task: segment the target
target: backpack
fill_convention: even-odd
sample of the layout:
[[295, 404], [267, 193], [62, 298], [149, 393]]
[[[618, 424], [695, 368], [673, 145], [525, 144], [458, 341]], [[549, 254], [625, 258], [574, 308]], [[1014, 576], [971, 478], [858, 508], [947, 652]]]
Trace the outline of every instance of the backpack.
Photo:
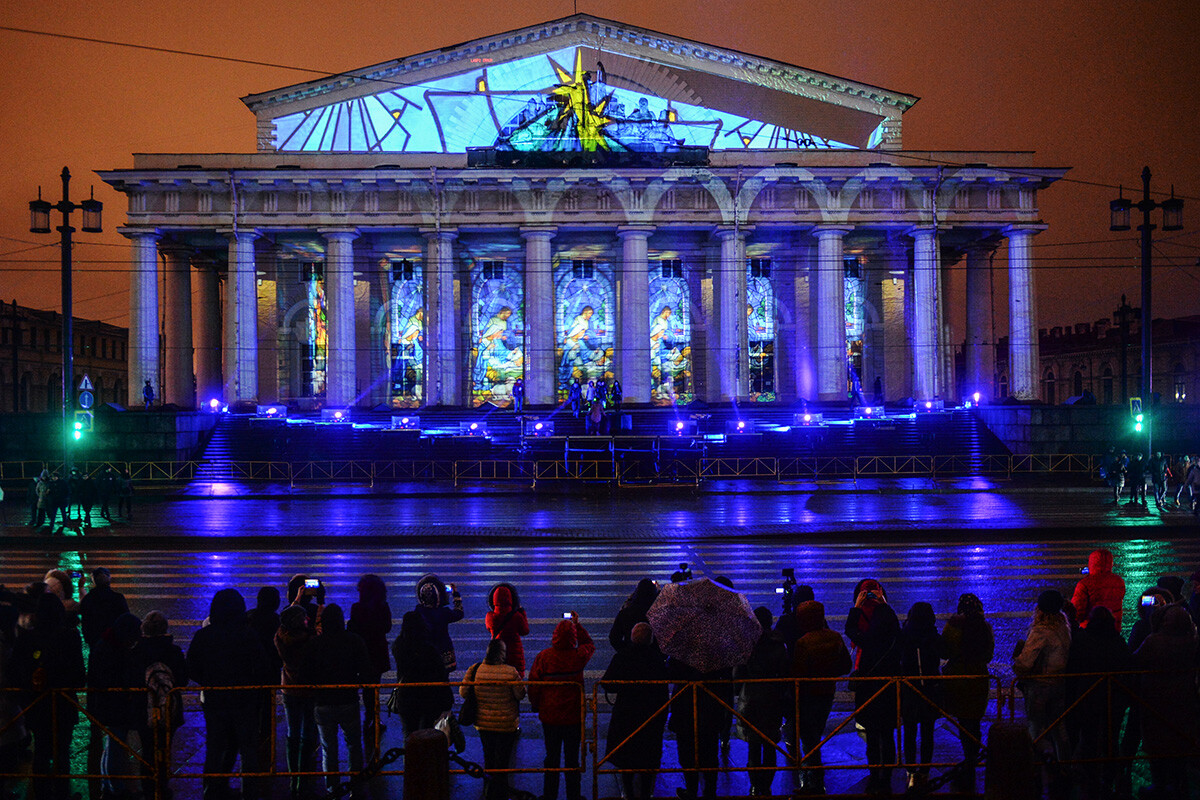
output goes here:
[[181, 694], [174, 691], [176, 685], [173, 671], [165, 662], [157, 661], [147, 667], [145, 677], [147, 692], [147, 723], [149, 727], [154, 728], [157, 713], [161, 713], [169, 723], [171, 731], [177, 730], [183, 723], [184, 714]]

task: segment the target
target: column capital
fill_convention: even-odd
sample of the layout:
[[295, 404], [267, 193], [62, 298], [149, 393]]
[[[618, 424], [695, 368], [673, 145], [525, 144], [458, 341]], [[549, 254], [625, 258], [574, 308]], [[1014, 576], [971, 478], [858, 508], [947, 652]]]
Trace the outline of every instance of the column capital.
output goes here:
[[547, 227], [539, 226], [537, 227], [523, 227], [518, 230], [522, 238], [527, 241], [532, 240], [544, 240], [548, 241], [557, 235], [557, 227]]
[[218, 228], [215, 232], [228, 238], [231, 242], [247, 240], [252, 241], [258, 238], [262, 235], [257, 229], [251, 228], [239, 228], [236, 229], [232, 228]]
[[162, 239], [162, 234], [156, 229], [150, 229], [134, 228], [126, 226], [117, 227], [117, 232], [131, 240], [144, 239], [152, 239], [156, 241]]
[[622, 226], [617, 228], [617, 236], [623, 240], [627, 238], [636, 238], [638, 237], [647, 238], [658, 230], [655, 226]]
[[740, 238], [744, 240], [746, 234], [753, 229], [744, 226], [742, 227], [718, 227], [714, 229], [713, 234], [719, 240], [724, 241], [733, 238]]
[[1043, 224], [1015, 224], [1001, 228], [999, 232], [1002, 235], [1010, 238], [1014, 236], [1033, 236], [1047, 229], [1049, 225]]
[[818, 239], [835, 236], [841, 238], [854, 230], [854, 226], [834, 225], [818, 225], [813, 227], [812, 231], [812, 235]]
[[328, 241], [352, 241], [360, 236], [361, 232], [356, 228], [353, 227], [349, 228], [318, 228], [316, 231]]
[[937, 227], [930, 225], [915, 225], [904, 230], [902, 234], [914, 239], [925, 236], [934, 236], [940, 231]]
[[451, 229], [443, 228], [441, 229], [421, 229], [420, 232], [423, 237], [430, 241], [437, 240], [445, 242], [450, 242], [457, 238], [457, 229]]

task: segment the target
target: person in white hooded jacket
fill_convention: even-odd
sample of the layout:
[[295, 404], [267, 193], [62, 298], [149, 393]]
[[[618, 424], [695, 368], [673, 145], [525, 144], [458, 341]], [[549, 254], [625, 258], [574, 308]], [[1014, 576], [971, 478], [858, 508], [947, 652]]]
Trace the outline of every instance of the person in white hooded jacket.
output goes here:
[[1030, 734], [1035, 740], [1044, 734], [1039, 748], [1048, 755], [1061, 760], [1069, 756], [1069, 747], [1064, 724], [1060, 719], [1065, 711], [1065, 683], [1062, 675], [1066, 668], [1071, 642], [1070, 625], [1063, 611], [1064, 599], [1058, 591], [1048, 590], [1039, 595], [1033, 622], [1025, 639], [1018, 642], [1014, 651], [1012, 667], [1020, 682]]

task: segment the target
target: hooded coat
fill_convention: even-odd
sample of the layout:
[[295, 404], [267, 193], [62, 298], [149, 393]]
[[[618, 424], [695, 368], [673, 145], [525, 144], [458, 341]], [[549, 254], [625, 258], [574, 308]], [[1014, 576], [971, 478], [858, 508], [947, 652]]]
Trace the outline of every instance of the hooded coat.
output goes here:
[[[554, 629], [551, 647], [541, 651], [535, 659], [529, 673], [530, 686], [528, 692], [531, 704], [544, 725], [581, 725], [583, 717], [583, 671], [595, 651], [595, 647], [586, 630], [574, 620], [561, 620]], [[536, 681], [570, 682], [578, 685], [537, 685]]]
[[[804, 601], [796, 607], [794, 615], [799, 636], [794, 643], [791, 668], [791, 675], [796, 678], [826, 678], [839, 677], [850, 672], [852, 668], [852, 661], [844, 640], [840, 634], [828, 628], [825, 617], [823, 604], [817, 601]], [[837, 686], [835, 681], [819, 681], [799, 684], [798, 691], [802, 704], [805, 698], [830, 700], [835, 696]]]
[[1086, 627], [1086, 621], [1093, 607], [1102, 606], [1111, 611], [1120, 630], [1125, 592], [1125, 581], [1112, 571], [1114, 562], [1112, 553], [1105, 549], [1099, 549], [1090, 553], [1088, 561], [1088, 573], [1077, 583], [1071, 600], [1081, 627]]
[[492, 595], [493, 610], [488, 611], [485, 617], [485, 624], [492, 638], [502, 640], [506, 646], [506, 663], [518, 670], [519, 674], [524, 677], [526, 668], [522, 637], [529, 634], [530, 630], [525, 610], [521, 608], [514, 608], [512, 593], [507, 586], [501, 585], [496, 587]]
[[[270, 684], [276, 679], [271, 673], [271, 666], [258, 634], [247, 624], [244, 598], [236, 589], [227, 588], [216, 592], [210, 605], [209, 625], [196, 632], [187, 651], [187, 670], [192, 680], [204, 687], [252, 686]], [[211, 709], [257, 709], [265, 699], [263, 692], [233, 691], [218, 691], [209, 689], [204, 692], [204, 706]]]
[[874, 697], [885, 685], [882, 681], [864, 680], [865, 676], [892, 677], [901, 674], [902, 648], [900, 624], [894, 610], [885, 603], [878, 603], [868, 611], [853, 607], [847, 616], [846, 634], [857, 649], [857, 662], [851, 687], [855, 697], [856, 719], [865, 727], [887, 727], [896, 725], [897, 698], [895, 690], [885, 691]]
[[[139, 681], [134, 664], [133, 649], [139, 640], [141, 622], [136, 616], [126, 613], [117, 618], [91, 649], [88, 667], [88, 710], [106, 727], [131, 728], [145, 724], [145, 696], [131, 690], [144, 687], [144, 674]], [[122, 689], [131, 691], [108, 691]]]
[[[1188, 739], [1196, 736], [1197, 710], [1196, 676], [1197, 632], [1186, 609], [1180, 606], [1169, 606], [1165, 610], [1161, 627], [1148, 636], [1133, 656], [1136, 668], [1148, 671], [1141, 679], [1141, 695], [1147, 707], [1142, 714], [1142, 731], [1145, 750], [1152, 757], [1191, 754], [1195, 749]], [[1173, 727], [1165, 726], [1159, 719], [1171, 719]]]

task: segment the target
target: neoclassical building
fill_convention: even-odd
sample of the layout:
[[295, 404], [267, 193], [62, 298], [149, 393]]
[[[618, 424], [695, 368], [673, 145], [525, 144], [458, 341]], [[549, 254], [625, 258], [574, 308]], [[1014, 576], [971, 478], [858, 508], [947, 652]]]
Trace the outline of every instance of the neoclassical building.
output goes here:
[[[101, 172], [102, 178], [129, 197], [125, 234], [133, 244], [128, 388], [133, 402], [148, 378], [167, 402], [189, 405], [219, 397], [233, 404], [280, 402], [306, 407], [508, 406], [518, 377], [532, 405], [560, 402], [574, 381], [620, 380], [626, 403], [840, 400], [857, 384], [888, 399], [952, 397], [956, 383], [949, 315], [954, 303], [966, 303], [965, 387], [993, 396], [989, 260], [998, 248], [1007, 248], [1011, 396], [1033, 400], [1039, 395], [1037, 323], [1031, 239], [1043, 227], [1036, 197], [1066, 170], [1035, 167], [1031, 153], [905, 151], [901, 118], [917, 97], [579, 13], [570, 17], [243, 98], [257, 122], [257, 152], [241, 154], [138, 154], [132, 168]], [[948, 296], [947, 270], [963, 261], [967, 274], [965, 297]]]

